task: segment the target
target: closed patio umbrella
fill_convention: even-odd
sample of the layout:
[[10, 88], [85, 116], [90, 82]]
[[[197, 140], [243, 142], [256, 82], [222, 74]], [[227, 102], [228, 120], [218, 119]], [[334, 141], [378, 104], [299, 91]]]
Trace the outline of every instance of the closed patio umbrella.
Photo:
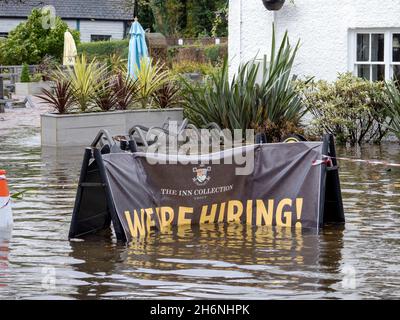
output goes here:
[[145, 38], [145, 32], [143, 28], [137, 20], [137, 17], [132, 25], [129, 32], [130, 36], [129, 48], [128, 61], [128, 74], [136, 79], [135, 71], [136, 67], [140, 70], [140, 62], [143, 57], [149, 57], [148, 50]]
[[77, 55], [77, 51], [75, 42], [73, 37], [71, 33], [67, 30], [64, 34], [64, 46], [63, 61], [63, 65], [74, 65], [75, 63], [75, 59]]

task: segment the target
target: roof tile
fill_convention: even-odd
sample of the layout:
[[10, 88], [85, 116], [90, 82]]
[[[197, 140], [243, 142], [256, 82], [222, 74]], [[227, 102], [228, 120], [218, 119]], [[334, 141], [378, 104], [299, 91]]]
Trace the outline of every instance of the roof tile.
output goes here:
[[57, 15], [62, 18], [85, 19], [119, 20], [132, 20], [133, 14], [124, 4], [126, 0], [26, 0], [21, 2], [9, 0], [7, 1], [0, 1], [0, 17], [27, 17], [34, 8], [39, 8], [48, 5], [52, 5], [55, 7]]

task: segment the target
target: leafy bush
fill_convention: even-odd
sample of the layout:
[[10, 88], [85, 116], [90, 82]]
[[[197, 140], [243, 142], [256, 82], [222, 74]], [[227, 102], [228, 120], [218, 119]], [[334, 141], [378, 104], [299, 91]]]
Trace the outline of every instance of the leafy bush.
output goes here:
[[126, 60], [128, 56], [129, 46], [129, 39], [125, 39], [123, 40], [119, 40], [103, 41], [83, 43], [79, 44], [77, 48], [79, 54], [83, 54], [90, 60], [95, 59], [100, 60], [107, 59], [114, 54]]
[[[64, 34], [69, 26], [58, 17], [56, 17], [54, 28], [43, 29], [42, 21], [47, 15], [40, 10], [34, 9], [26, 21], [21, 23], [13, 30], [9, 34], [8, 38], [0, 43], [0, 64], [9, 65], [19, 65], [23, 63], [36, 64], [46, 55], [52, 56], [61, 61], [63, 53], [64, 39]], [[71, 31], [76, 43], [79, 43], [79, 31]]]
[[122, 110], [126, 110], [132, 107], [134, 103], [138, 100], [138, 90], [139, 90], [137, 81], [134, 80], [130, 77], [126, 77], [128, 76], [120, 71], [113, 80], [112, 85], [113, 93], [114, 93], [117, 105], [117, 109]]
[[28, 64], [24, 63], [22, 67], [21, 75], [20, 80], [23, 83], [27, 83], [31, 81], [30, 77], [29, 68]]
[[224, 3], [222, 3], [218, 10], [215, 12], [215, 16], [211, 32], [213, 37], [222, 36], [228, 36], [228, 16], [229, 12], [228, 3], [227, 1]]
[[157, 63], [153, 64], [152, 60], [147, 58], [142, 58], [140, 64], [140, 69], [136, 66], [135, 70], [135, 74], [137, 78], [137, 82], [139, 89], [138, 94], [139, 96], [139, 100], [144, 108], [150, 104], [150, 100], [155, 92], [165, 83], [169, 80], [169, 75], [168, 71], [164, 70], [164, 66]]
[[391, 119], [391, 123], [390, 121], [389, 126], [390, 131], [394, 133], [400, 141], [400, 91], [398, 85], [398, 83], [386, 83], [386, 91], [388, 96], [388, 100], [386, 100], [386, 108], [389, 115]]
[[111, 81], [109, 78], [104, 81], [95, 90], [94, 99], [94, 103], [96, 107], [103, 111], [109, 111], [117, 106], [117, 97], [113, 89], [113, 86]]
[[59, 64], [55, 58], [51, 56], [47, 55], [45, 55], [40, 62], [39, 66], [38, 64], [37, 72], [41, 74], [42, 75], [42, 79], [43, 81], [47, 81], [51, 79], [54, 72], [59, 66]]
[[117, 54], [114, 53], [105, 59], [105, 63], [107, 67], [108, 72], [112, 74], [116, 74], [120, 72], [126, 73], [127, 71], [127, 59], [122, 58], [122, 57]]
[[227, 56], [228, 52], [227, 44], [213, 45], [204, 46], [200, 44], [193, 44], [195, 45], [174, 46], [168, 48], [168, 58], [171, 64], [181, 63], [188, 62], [209, 63], [215, 66], [222, 63]]
[[[276, 49], [275, 30], [273, 32], [270, 62], [265, 58], [263, 63], [259, 64], [254, 60], [240, 66], [238, 72], [230, 82], [228, 75], [228, 63], [226, 58], [221, 71], [211, 75], [204, 85], [194, 85], [183, 79], [185, 94], [185, 107], [189, 109], [194, 121], [201, 118], [200, 126], [213, 121], [223, 128], [234, 129], [255, 129], [259, 132], [266, 132], [271, 140], [279, 140], [282, 133], [274, 128], [270, 130], [270, 124], [283, 128], [298, 126], [305, 111], [301, 96], [296, 89], [295, 84], [290, 74], [299, 44], [298, 42], [294, 48], [290, 46], [287, 32], [283, 37], [280, 47]], [[258, 82], [260, 72], [262, 77]]]
[[178, 75], [188, 73], [199, 73], [205, 75], [210, 75], [216, 72], [218, 69], [209, 63], [202, 63], [191, 61], [181, 61], [183, 62], [173, 64], [171, 71], [173, 75]]
[[72, 106], [75, 100], [72, 89], [71, 84], [69, 81], [60, 80], [55, 83], [54, 93], [53, 91], [45, 89], [42, 89], [42, 95], [38, 95], [37, 97], [44, 101], [41, 103], [47, 103], [53, 107], [59, 114], [63, 114], [67, 113]]
[[214, 65], [218, 63], [222, 60], [223, 60], [225, 55], [226, 55], [226, 45], [210, 45], [212, 46], [208, 46], [204, 49], [204, 53], [208, 61], [212, 63]]
[[384, 102], [387, 98], [384, 91], [384, 83], [380, 82], [372, 82], [356, 77], [349, 73], [339, 75], [337, 81], [330, 83], [323, 81], [313, 82], [306, 85], [303, 91], [310, 110], [314, 118], [311, 123], [310, 134], [320, 135], [324, 133], [331, 133], [335, 135], [338, 142], [345, 144], [346, 143], [353, 145], [371, 142], [379, 143], [388, 131], [386, 122], [388, 117], [388, 113]]
[[104, 82], [106, 70], [104, 66], [97, 63], [95, 59], [89, 63], [84, 55], [77, 58], [73, 68], [69, 67], [67, 72], [65, 73], [60, 70], [56, 75], [70, 82], [73, 89], [75, 99], [79, 106], [81, 112], [85, 112], [94, 104], [94, 97]]
[[168, 108], [177, 107], [181, 106], [182, 100], [180, 87], [175, 83], [171, 81], [172, 82], [165, 83], [157, 90], [155, 91], [153, 95], [156, 106], [163, 109]]

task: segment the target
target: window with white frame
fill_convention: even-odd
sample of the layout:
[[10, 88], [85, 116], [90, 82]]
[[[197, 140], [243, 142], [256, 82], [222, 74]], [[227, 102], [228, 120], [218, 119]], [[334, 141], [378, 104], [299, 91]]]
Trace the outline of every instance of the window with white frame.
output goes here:
[[351, 49], [353, 53], [352, 57], [354, 74], [358, 76], [372, 81], [387, 80], [394, 78], [400, 79], [400, 30], [358, 30], [353, 33]]

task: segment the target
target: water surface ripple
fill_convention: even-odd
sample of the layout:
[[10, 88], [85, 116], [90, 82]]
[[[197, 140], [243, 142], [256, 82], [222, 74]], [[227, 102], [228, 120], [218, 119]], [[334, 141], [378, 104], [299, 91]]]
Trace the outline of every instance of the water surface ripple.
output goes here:
[[[347, 223], [345, 228], [326, 228], [318, 234], [266, 227], [256, 229], [240, 225], [182, 228], [135, 242], [127, 246], [116, 243], [111, 232], [79, 242], [68, 242], [67, 237], [83, 152], [82, 148], [62, 150], [40, 148], [39, 132], [34, 129], [19, 129], [5, 136], [0, 136], [0, 167], [8, 170], [9, 185], [13, 192], [28, 190], [22, 199], [14, 202], [13, 209], [15, 222], [12, 234], [0, 233], [0, 298], [11, 299], [91, 299], [95, 298], [118, 299], [132, 298], [175, 299], [215, 298], [220, 299], [309, 299], [400, 298], [400, 168], [389, 171], [385, 167], [345, 162], [340, 163], [342, 184]], [[400, 163], [400, 148], [396, 143], [353, 150], [340, 149], [340, 155], [373, 159], [385, 159]], [[50, 281], [55, 271], [55, 285]]]

